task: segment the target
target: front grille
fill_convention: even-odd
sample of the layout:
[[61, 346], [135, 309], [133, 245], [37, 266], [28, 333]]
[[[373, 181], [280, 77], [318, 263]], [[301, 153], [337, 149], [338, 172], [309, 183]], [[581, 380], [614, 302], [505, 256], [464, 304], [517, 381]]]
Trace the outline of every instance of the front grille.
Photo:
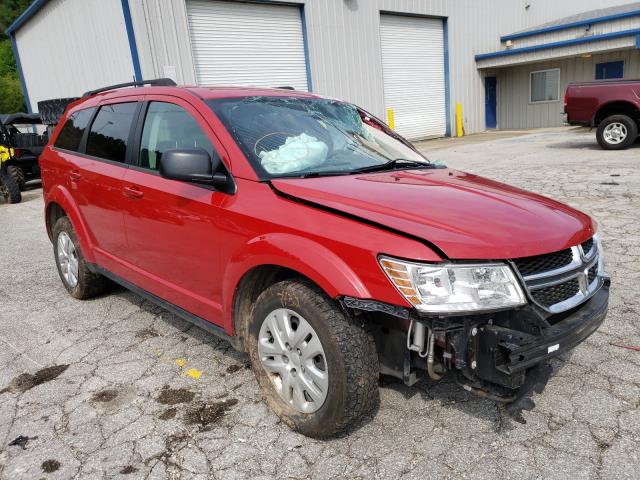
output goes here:
[[597, 276], [598, 269], [598, 265], [596, 262], [588, 271], [587, 277], [588, 281], [588, 285], [589, 283], [590, 285]]
[[579, 293], [580, 289], [578, 280], [573, 279], [566, 282], [537, 290], [533, 291], [532, 294], [533, 298], [541, 305], [545, 307], [549, 307], [569, 299]]
[[594, 245], [594, 239], [592, 238], [582, 243], [581, 246], [583, 250], [585, 256], [590, 256], [590, 253]]
[[513, 260], [513, 263], [522, 277], [532, 299], [541, 307], [552, 313], [558, 313], [572, 308], [584, 301], [597, 291], [602, 282], [596, 281], [599, 275], [598, 252], [598, 244], [592, 238], [576, 246], [548, 254], [527, 257]]
[[560, 251], [548, 254], [526, 257], [514, 260], [514, 262], [520, 273], [523, 277], [546, 272], [564, 267], [572, 263], [573, 257], [571, 249], [566, 249]]

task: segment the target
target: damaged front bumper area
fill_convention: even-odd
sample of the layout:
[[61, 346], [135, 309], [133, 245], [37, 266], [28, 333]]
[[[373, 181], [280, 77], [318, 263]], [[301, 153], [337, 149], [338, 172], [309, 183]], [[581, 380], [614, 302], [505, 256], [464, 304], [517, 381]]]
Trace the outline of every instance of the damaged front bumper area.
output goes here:
[[533, 391], [541, 392], [551, 372], [547, 360], [573, 348], [590, 336], [603, 322], [607, 314], [610, 280], [604, 277], [600, 287], [589, 300], [570, 310], [559, 314], [550, 314], [532, 304], [513, 310], [465, 316], [431, 317], [413, 311], [385, 305], [375, 302], [344, 298], [342, 304], [358, 315], [366, 315], [370, 322], [379, 353], [382, 374], [396, 376], [410, 386], [425, 374], [437, 380], [446, 374], [452, 375], [465, 390], [510, 405], [517, 409], [528, 409], [533, 405], [525, 398]]

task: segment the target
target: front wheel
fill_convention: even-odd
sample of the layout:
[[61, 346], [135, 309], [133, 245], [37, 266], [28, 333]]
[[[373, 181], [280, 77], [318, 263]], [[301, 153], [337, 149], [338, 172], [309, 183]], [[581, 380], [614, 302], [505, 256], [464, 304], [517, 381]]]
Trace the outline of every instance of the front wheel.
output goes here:
[[12, 165], [7, 167], [7, 172], [15, 178], [20, 191], [24, 191], [26, 188], [26, 178], [25, 173], [22, 168]]
[[254, 372], [270, 407], [290, 427], [308, 436], [324, 438], [343, 431], [364, 415], [374, 409], [378, 401], [378, 381], [379, 371], [377, 354], [373, 338], [318, 288], [303, 280], [286, 280], [273, 285], [264, 291], [256, 301], [249, 327], [247, 347]]
[[597, 140], [599, 144], [603, 149], [612, 150], [619, 150], [629, 148], [635, 141], [638, 136], [638, 126], [634, 119], [626, 115], [613, 115], [604, 119], [598, 126], [596, 134]]

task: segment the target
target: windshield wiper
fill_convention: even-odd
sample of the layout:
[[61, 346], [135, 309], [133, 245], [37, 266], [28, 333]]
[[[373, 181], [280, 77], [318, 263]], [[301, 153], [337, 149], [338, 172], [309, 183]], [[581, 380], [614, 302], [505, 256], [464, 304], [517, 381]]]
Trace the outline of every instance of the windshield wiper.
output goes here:
[[426, 168], [439, 168], [439, 166], [433, 163], [419, 161], [401, 158], [397, 158], [389, 161], [385, 163], [376, 165], [372, 165], [351, 170], [351, 173], [362, 173], [378, 171], [390, 170], [395, 169], [399, 166], [406, 165], [413, 167]]

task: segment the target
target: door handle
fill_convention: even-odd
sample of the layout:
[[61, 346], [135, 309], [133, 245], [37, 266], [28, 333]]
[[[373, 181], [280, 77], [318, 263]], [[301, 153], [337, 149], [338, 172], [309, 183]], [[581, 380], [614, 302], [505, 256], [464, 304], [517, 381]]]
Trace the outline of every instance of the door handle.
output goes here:
[[70, 180], [74, 182], [75, 182], [81, 179], [82, 176], [78, 171], [74, 170], [69, 173]]
[[140, 190], [134, 187], [124, 187], [124, 195], [131, 198], [142, 198], [145, 194]]

